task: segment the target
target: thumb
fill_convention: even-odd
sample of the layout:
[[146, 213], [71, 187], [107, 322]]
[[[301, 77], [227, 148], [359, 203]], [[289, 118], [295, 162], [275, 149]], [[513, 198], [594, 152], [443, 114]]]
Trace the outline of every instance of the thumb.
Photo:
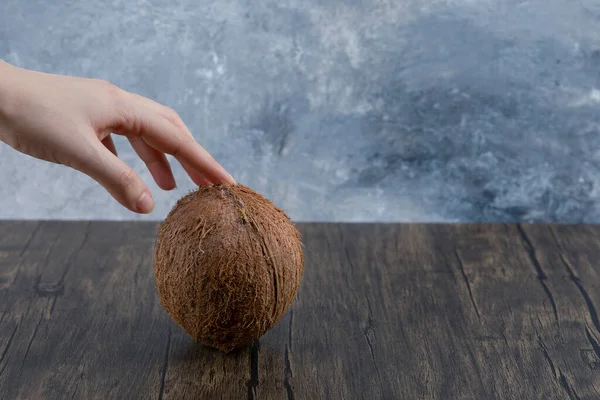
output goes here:
[[151, 212], [154, 208], [154, 203], [149, 189], [139, 176], [125, 163], [99, 142], [94, 147], [94, 157], [85, 161], [81, 171], [89, 176], [103, 186], [119, 203], [133, 212], [146, 214]]

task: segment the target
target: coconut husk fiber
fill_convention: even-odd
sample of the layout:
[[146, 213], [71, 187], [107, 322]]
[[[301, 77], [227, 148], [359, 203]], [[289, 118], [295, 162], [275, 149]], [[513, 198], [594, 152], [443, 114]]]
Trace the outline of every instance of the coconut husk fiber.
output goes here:
[[259, 338], [276, 324], [293, 302], [302, 279], [304, 258], [301, 237], [285, 212], [275, 206], [267, 199], [244, 185], [220, 184], [208, 187], [201, 187], [179, 199], [159, 228], [155, 249], [155, 281], [161, 304], [175, 321], [197, 342], [228, 352], [246, 345]]

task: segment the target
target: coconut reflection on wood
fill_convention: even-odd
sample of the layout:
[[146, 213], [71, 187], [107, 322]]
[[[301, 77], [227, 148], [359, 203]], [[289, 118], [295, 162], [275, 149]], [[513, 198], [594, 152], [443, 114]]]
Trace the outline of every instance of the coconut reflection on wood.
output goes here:
[[262, 336], [278, 322], [294, 300], [302, 279], [304, 257], [300, 234], [286, 214], [267, 199], [244, 185], [219, 184], [209, 187], [201, 187], [178, 200], [159, 228], [155, 250], [155, 262], [154, 269], [157, 289], [161, 304], [175, 321], [197, 342], [228, 352], [248, 344]]

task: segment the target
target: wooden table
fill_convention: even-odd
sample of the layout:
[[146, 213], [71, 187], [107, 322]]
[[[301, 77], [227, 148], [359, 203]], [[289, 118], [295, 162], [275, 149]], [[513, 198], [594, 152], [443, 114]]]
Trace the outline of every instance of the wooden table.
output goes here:
[[582, 399], [600, 398], [600, 324], [597, 307], [600, 303], [600, 227], [593, 226], [539, 225], [298, 224], [305, 240], [305, 277], [295, 304], [282, 321], [256, 344], [229, 355], [193, 343], [160, 307], [154, 285], [152, 257], [157, 223], [16, 221], [0, 223], [0, 399], [382, 399], [527, 399], [531, 398]]

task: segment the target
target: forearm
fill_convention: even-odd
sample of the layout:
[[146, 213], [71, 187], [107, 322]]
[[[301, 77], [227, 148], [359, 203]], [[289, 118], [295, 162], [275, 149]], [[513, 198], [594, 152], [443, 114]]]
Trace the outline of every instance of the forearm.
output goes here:
[[12, 72], [12, 66], [0, 59], [0, 141], [5, 143], [6, 139], [5, 138], [6, 134], [8, 114], [8, 98], [10, 97], [9, 93], [8, 84], [11, 78], [10, 76]]
[[10, 106], [14, 99], [14, 92], [13, 94], [15, 83], [15, 73], [17, 68], [0, 59], [0, 116], [5, 116]]
[[11, 81], [14, 81], [14, 75], [17, 68], [10, 64], [0, 59], [0, 101], [1, 101], [5, 99], [8, 95], [9, 88]]
[[16, 110], [18, 102], [18, 95], [17, 91], [18, 85], [18, 72], [20, 69], [0, 59], [0, 141], [7, 142], [9, 138], [9, 122]]

